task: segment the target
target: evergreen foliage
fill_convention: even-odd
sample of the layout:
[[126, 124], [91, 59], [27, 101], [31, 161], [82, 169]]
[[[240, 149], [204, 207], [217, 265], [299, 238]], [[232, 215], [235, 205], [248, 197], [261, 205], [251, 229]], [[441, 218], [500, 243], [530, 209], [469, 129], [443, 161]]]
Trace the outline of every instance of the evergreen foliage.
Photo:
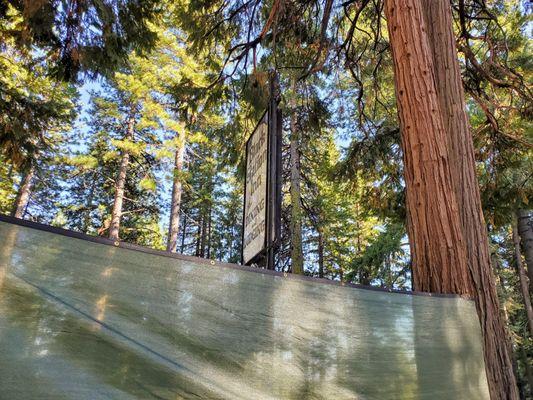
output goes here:
[[[23, 217], [91, 234], [109, 236], [122, 168], [125, 174], [118, 239], [160, 249], [168, 249], [173, 209], [175, 215], [176, 252], [235, 263], [240, 263], [244, 182], [244, 150], [246, 141], [267, 106], [270, 76], [274, 70], [279, 78], [280, 107], [283, 111], [283, 167], [282, 238], [275, 269], [291, 273], [295, 261], [294, 242], [301, 240], [304, 274], [353, 283], [405, 290], [411, 289], [411, 266], [406, 225], [407, 212], [403, 160], [388, 34], [385, 28], [382, 0], [338, 3], [330, 1], [243, 1], [219, 2], [135, 0], [119, 1], [84, 0], [0, 1], [0, 213], [10, 214], [19, 204], [25, 178], [31, 172], [31, 186]], [[511, 231], [518, 210], [530, 210], [533, 196], [531, 10], [519, 0], [453, 1], [455, 34], [475, 154], [475, 160], [501, 304], [511, 333], [520, 389], [524, 398], [533, 391], [532, 372], [533, 344], [516, 267], [517, 263]], [[293, 168], [297, 171], [299, 193], [294, 194]], [[302, 237], [294, 233], [296, 218]], [[171, 207], [171, 198], [178, 198], [178, 207]]]
[[17, 47], [23, 51], [31, 51], [32, 46], [37, 46], [49, 56], [50, 68], [53, 75], [61, 79], [72, 81], [76, 80], [81, 72], [106, 75], [112, 73], [114, 69], [125, 64], [131, 51], [145, 51], [153, 46], [157, 36], [148, 23], [157, 19], [162, 6], [157, 0], [139, 0], [117, 1], [87, 0], [83, 1], [73, 0], [64, 1], [50, 0], [32, 2], [17, 0], [11, 1], [3, 0], [0, 4], [0, 22], [11, 25], [10, 29], [1, 29], [0, 38], [13, 40]]

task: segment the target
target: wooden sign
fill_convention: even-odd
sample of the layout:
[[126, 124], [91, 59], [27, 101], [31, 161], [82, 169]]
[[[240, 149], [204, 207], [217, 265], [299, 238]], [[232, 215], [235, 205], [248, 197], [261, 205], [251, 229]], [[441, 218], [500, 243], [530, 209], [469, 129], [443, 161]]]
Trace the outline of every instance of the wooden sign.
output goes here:
[[268, 130], [268, 112], [266, 112], [247, 142], [246, 147], [246, 175], [245, 190], [243, 250], [243, 263], [247, 264], [258, 255], [265, 250], [267, 234], [268, 179], [268, 151], [269, 145]]
[[246, 265], [255, 265], [274, 270], [275, 260], [275, 254], [279, 245], [281, 231], [281, 152], [282, 118], [281, 111], [278, 107], [279, 98], [278, 91], [277, 75], [273, 72], [270, 82], [270, 98], [268, 108], [257, 125], [246, 144], [246, 170], [243, 223], [242, 252], [242, 263]]

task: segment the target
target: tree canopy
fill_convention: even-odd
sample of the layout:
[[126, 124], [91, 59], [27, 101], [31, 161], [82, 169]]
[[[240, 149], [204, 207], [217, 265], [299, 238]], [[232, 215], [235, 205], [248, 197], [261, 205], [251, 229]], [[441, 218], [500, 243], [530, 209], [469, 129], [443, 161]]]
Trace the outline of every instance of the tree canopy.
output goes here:
[[[464, 112], [465, 146], [471, 145], [472, 171], [485, 222], [477, 226], [488, 238], [492, 285], [498, 290], [499, 303], [513, 346], [513, 366], [522, 398], [533, 394], [533, 342], [531, 300], [533, 281], [533, 219], [530, 202], [533, 197], [533, 125], [531, 5], [518, 0], [453, 0], [450, 4], [450, 44], [445, 50], [435, 46], [431, 35], [439, 26], [412, 27], [425, 40], [427, 64], [436, 76], [451, 53], [457, 65], [459, 93], [451, 102], [464, 110], [446, 115], [444, 100], [438, 105], [441, 121], [430, 126], [448, 133], [446, 143], [428, 143], [448, 150], [444, 157], [420, 161], [416, 151], [424, 145], [409, 143], [403, 92], [426, 79], [427, 70], [400, 83], [401, 60], [416, 58], [394, 36], [393, 26], [405, 2], [393, 0], [350, 0], [343, 2], [310, 0], [156, 1], [47, 0], [37, 1], [0, 0], [0, 212], [80, 231], [180, 253], [236, 263], [241, 262], [244, 187], [245, 143], [268, 104], [270, 78], [275, 74], [279, 84], [279, 106], [282, 111], [282, 221], [280, 246], [274, 263], [277, 270], [360, 284], [407, 290], [417, 289], [419, 249], [432, 247], [414, 243], [413, 217], [424, 203], [412, 204], [418, 170], [412, 165], [441, 165], [451, 177], [450, 191], [461, 186], [452, 177], [463, 164], [453, 163], [459, 152], [450, 139], [449, 120]], [[455, 204], [430, 204], [434, 208], [451, 208], [460, 231], [465, 229], [466, 193], [444, 193]], [[433, 79], [439, 98], [451, 85]], [[422, 7], [420, 18], [430, 22], [433, 10]], [[426, 101], [426, 97], [412, 100], [412, 106]], [[469, 232], [458, 232], [458, 241], [467, 236]], [[428, 116], [418, 113], [417, 123]]]

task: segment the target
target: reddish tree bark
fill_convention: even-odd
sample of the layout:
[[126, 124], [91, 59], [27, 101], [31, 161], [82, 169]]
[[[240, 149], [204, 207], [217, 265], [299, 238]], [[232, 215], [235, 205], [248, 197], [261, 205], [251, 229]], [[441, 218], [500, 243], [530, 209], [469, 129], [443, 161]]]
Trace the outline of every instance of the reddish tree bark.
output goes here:
[[469, 131], [451, 21], [451, 11], [449, 2], [442, 0], [423, 2], [419, 0], [387, 0], [385, 7], [395, 68], [395, 80], [404, 154], [408, 217], [408, 229], [413, 259], [414, 286], [416, 290], [474, 295], [483, 332], [486, 372], [492, 399], [518, 399], [516, 381], [512, 371], [511, 353], [503, 318], [500, 314], [494, 279], [490, 266], [487, 235], [482, 213], [474, 161], [473, 143]]
[[394, 61], [396, 94], [401, 127], [408, 214], [408, 228], [413, 266], [414, 283], [417, 290], [445, 293], [471, 294], [472, 290], [466, 263], [466, 248], [464, 243], [456, 198], [454, 193], [448, 156], [446, 132], [440, 111], [436, 90], [431, 51], [425, 31], [421, 7], [417, 0], [387, 0], [385, 8], [388, 22], [392, 52]]
[[448, 151], [453, 184], [459, 208], [462, 230], [467, 252], [467, 261], [484, 339], [484, 345], [487, 375], [493, 399], [518, 398], [516, 379], [512, 371], [512, 349], [504, 318], [500, 310], [495, 278], [492, 270], [487, 230], [483, 215], [478, 183], [475, 167], [474, 146], [467, 115], [461, 76], [452, 24], [452, 14], [450, 2], [445, 0], [428, 0], [423, 2], [429, 41], [433, 56], [433, 65], [438, 98], [447, 136]]

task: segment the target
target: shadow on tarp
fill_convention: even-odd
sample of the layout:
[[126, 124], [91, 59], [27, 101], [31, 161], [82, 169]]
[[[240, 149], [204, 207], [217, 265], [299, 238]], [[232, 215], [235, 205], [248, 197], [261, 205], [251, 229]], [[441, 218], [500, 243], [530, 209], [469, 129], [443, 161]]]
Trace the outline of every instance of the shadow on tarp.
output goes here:
[[488, 399], [479, 328], [474, 303], [465, 299], [405, 295], [324, 284], [318, 281], [289, 279], [269, 274], [260, 274], [234, 268], [216, 267], [189, 259], [178, 259], [100, 244], [21, 226], [0, 222], [0, 393], [0, 399], [322, 399]]

